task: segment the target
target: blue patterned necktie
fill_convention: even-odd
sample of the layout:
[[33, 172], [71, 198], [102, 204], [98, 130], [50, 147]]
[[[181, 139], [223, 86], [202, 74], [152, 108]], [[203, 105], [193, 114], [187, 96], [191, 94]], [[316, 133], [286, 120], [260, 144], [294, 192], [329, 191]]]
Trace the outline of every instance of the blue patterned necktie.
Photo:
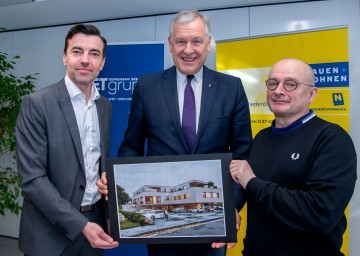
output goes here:
[[195, 141], [196, 133], [196, 117], [195, 98], [193, 90], [191, 86], [191, 80], [195, 77], [192, 75], [187, 75], [187, 84], [184, 91], [184, 102], [183, 106], [182, 125], [182, 131], [189, 150], [191, 152], [192, 152]]

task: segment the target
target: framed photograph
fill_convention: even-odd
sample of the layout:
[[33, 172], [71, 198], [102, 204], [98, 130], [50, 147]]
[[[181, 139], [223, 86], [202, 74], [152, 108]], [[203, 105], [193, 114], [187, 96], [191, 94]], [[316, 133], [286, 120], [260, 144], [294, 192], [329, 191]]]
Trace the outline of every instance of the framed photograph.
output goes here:
[[108, 209], [109, 217], [108, 226], [109, 232], [113, 238], [122, 243], [201, 243], [224, 242], [236, 242], [237, 235], [235, 215], [234, 184], [229, 171], [230, 162], [232, 157], [231, 153], [223, 153], [219, 154], [188, 155], [139, 157], [113, 158], [107, 159], [106, 164], [108, 187]]

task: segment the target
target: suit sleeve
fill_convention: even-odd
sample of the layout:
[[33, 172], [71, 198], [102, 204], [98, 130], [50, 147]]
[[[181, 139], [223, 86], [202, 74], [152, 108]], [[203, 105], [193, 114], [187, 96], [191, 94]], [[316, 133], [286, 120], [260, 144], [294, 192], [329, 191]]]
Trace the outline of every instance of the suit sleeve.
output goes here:
[[[232, 126], [232, 131], [231, 136], [232, 136], [230, 149], [233, 155], [233, 159], [239, 159], [244, 160], [248, 159], [252, 142], [252, 135], [250, 117], [250, 113], [248, 101], [242, 84], [240, 79], [237, 79], [237, 98], [234, 116]], [[234, 183], [235, 202], [236, 208], [238, 211], [242, 209], [246, 201], [246, 193], [244, 189], [239, 185], [241, 184]]]
[[242, 84], [240, 79], [236, 79], [237, 81], [237, 96], [234, 117], [233, 117], [231, 137], [232, 138], [230, 147], [233, 154], [233, 159], [239, 159], [244, 160], [248, 159], [252, 142], [252, 135], [250, 119], [250, 113], [248, 101]]
[[[55, 186], [49, 181], [48, 163], [48, 159], [50, 152], [48, 152], [48, 139], [47, 135], [45, 117], [43, 113], [44, 109], [40, 107], [39, 100], [28, 96], [23, 99], [16, 127], [16, 139], [18, 171], [24, 196], [24, 200], [26, 200], [36, 208], [57, 230], [61, 232], [71, 240], [75, 239], [81, 232], [88, 220], [76, 209], [66, 200], [62, 198]], [[69, 184], [69, 189], [72, 189]]]
[[142, 78], [140, 78], [136, 87], [134, 88], [128, 122], [128, 126], [125, 132], [124, 139], [120, 146], [118, 150], [118, 157], [129, 157], [144, 156], [144, 147], [146, 136], [146, 124], [144, 118], [143, 104], [142, 83]]

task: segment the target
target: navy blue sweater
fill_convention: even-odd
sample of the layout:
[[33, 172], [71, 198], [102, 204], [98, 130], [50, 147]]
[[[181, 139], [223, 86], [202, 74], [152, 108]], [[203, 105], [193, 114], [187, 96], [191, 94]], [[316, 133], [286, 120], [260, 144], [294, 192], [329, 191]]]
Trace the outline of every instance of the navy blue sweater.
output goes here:
[[356, 152], [350, 136], [339, 126], [323, 120], [315, 116], [304, 122], [299, 121], [287, 128], [281, 129], [270, 127], [259, 132], [255, 138], [250, 156], [249, 163], [257, 177], [250, 180], [246, 189], [248, 208], [247, 216], [248, 220], [246, 237], [244, 243], [244, 255], [256, 256], [265, 255], [275, 256], [279, 255], [290, 256], [302, 255], [306, 256], [317, 255], [341, 255], [342, 236], [346, 228], [346, 219], [344, 213], [353, 193], [356, 179]]

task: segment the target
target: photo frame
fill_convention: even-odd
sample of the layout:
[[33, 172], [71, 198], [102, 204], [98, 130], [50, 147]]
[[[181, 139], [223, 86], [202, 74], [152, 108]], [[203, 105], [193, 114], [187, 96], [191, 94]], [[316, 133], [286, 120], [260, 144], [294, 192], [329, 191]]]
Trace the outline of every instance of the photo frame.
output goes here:
[[237, 236], [235, 210], [234, 184], [229, 171], [229, 167], [232, 157], [231, 153], [139, 157], [110, 158], [106, 160], [106, 165], [108, 185], [108, 232], [116, 240], [122, 243], [201, 243], [224, 242], [236, 242]]

